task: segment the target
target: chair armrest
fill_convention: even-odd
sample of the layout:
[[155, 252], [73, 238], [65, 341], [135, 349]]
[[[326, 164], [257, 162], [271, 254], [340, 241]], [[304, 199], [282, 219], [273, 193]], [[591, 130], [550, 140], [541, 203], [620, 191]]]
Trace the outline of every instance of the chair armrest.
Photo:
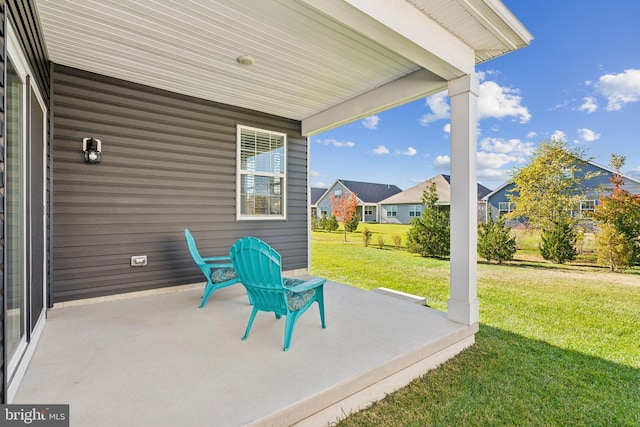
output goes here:
[[283, 286], [288, 290], [295, 292], [301, 292], [309, 290], [314, 289], [321, 286], [325, 283], [327, 279], [321, 278], [314, 278], [299, 284], [295, 286]]
[[231, 261], [231, 260], [230, 256], [213, 256], [215, 257], [211, 257], [203, 258], [204, 261]]

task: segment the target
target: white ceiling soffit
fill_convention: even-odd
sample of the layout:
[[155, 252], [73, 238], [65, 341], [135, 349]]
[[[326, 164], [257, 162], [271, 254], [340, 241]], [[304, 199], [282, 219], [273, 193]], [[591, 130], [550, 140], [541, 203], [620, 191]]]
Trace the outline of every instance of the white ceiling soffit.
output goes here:
[[[496, 13], [488, 0], [439, 0], [417, 1], [393, 0], [198, 0], [36, 0], [49, 58], [56, 63], [196, 97], [303, 121], [303, 133], [318, 132], [444, 89], [447, 80], [472, 71], [475, 62], [485, 61], [486, 52], [504, 53], [519, 47], [508, 27], [521, 25], [516, 20], [504, 22], [508, 11], [500, 2]], [[252, 65], [241, 65], [235, 59], [244, 53], [255, 59]], [[464, 38], [478, 38], [478, 48]]]

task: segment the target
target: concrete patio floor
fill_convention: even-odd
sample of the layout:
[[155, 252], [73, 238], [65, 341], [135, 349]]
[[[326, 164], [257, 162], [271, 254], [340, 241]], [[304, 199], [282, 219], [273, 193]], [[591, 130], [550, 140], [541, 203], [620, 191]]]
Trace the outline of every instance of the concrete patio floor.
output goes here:
[[467, 326], [449, 321], [444, 313], [382, 293], [366, 291], [327, 281], [325, 292], [326, 330], [321, 328], [317, 306], [313, 306], [298, 320], [289, 351], [282, 352], [284, 320], [259, 312], [247, 342], [241, 340], [251, 310], [243, 287], [239, 285], [216, 291], [204, 309], [198, 309], [203, 285], [182, 287], [179, 291], [49, 309], [46, 327], [13, 403], [70, 404], [70, 426], [245, 426], [328, 425], [405, 384], [473, 344], [477, 325]]

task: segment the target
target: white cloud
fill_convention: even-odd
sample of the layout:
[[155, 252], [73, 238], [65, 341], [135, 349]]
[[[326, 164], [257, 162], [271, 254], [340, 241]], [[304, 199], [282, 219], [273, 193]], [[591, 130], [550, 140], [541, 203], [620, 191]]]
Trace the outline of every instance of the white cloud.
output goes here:
[[351, 141], [341, 141], [334, 139], [326, 139], [322, 140], [323, 139], [316, 141], [319, 143], [325, 145], [332, 145], [335, 147], [346, 147], [350, 148], [355, 146], [355, 143]]
[[318, 188], [328, 188], [329, 186], [328, 184], [322, 181], [314, 181], [316, 182], [311, 182], [311, 187]]
[[580, 111], [585, 111], [588, 113], [592, 113], [596, 111], [598, 107], [597, 101], [596, 98], [592, 97], [585, 97], [584, 99], [583, 97], [584, 103], [577, 109]]
[[488, 169], [495, 170], [500, 168], [510, 163], [518, 161], [519, 157], [503, 153], [477, 152], [477, 169]]
[[443, 131], [448, 134], [450, 134], [451, 130], [451, 125], [452, 124], [448, 123], [447, 124], [443, 126]]
[[554, 140], [567, 142], [567, 137], [566, 133], [560, 130], [557, 130], [552, 134], [551, 139]]
[[310, 176], [315, 177], [320, 177], [321, 175], [321, 173], [317, 171], [312, 169], [311, 171], [310, 169]]
[[640, 179], [640, 166], [639, 166], [631, 170], [627, 173], [632, 176]]
[[533, 131], [532, 131], [528, 133], [527, 136], [528, 139], [531, 139], [537, 136], [537, 132]]
[[505, 117], [512, 117], [522, 123], [526, 123], [530, 120], [531, 116], [527, 108], [521, 105], [522, 99], [519, 94], [519, 90], [501, 86], [493, 81], [485, 81], [480, 84], [478, 102], [478, 119], [491, 118], [496, 118], [501, 119]]
[[379, 155], [384, 155], [389, 153], [389, 152], [388, 148], [383, 145], [378, 145], [378, 147], [373, 150], [373, 153]]
[[442, 119], [446, 119], [450, 117], [450, 109], [449, 105], [447, 101], [447, 91], [442, 92], [438, 93], [431, 96], [426, 99], [426, 103], [431, 109], [432, 113], [426, 114], [421, 117], [419, 121], [421, 125], [426, 126], [435, 121]]
[[407, 150], [403, 151], [397, 150], [396, 153], [397, 154], [405, 155], [410, 157], [413, 156], [417, 154], [417, 150], [416, 149], [412, 147], [408, 147]]
[[450, 166], [450, 156], [446, 155], [439, 155], [434, 159], [433, 163], [434, 167], [438, 168], [439, 169], [449, 170]]
[[609, 111], [617, 111], [622, 109], [627, 103], [640, 101], [640, 69], [628, 69], [621, 73], [617, 74], [606, 74], [600, 77], [598, 81], [594, 84], [599, 94], [607, 98], [608, 102], [606, 108]]
[[518, 156], [518, 162], [520, 158], [529, 156], [534, 151], [534, 144], [531, 142], [527, 142], [516, 139], [512, 139], [506, 140], [499, 138], [488, 137], [480, 141], [480, 148], [485, 152], [505, 154], [510, 154]]
[[362, 122], [363, 126], [368, 129], [373, 130], [377, 129], [378, 124], [380, 120], [379, 116], [375, 115], [370, 116], [363, 119]]
[[585, 142], [592, 142], [598, 139], [599, 139], [600, 135], [591, 130], [587, 128], [582, 128], [577, 130], [577, 132], [580, 138]]
[[509, 179], [509, 166], [515, 164], [522, 164], [526, 163], [534, 149], [534, 143], [512, 138], [508, 140], [492, 137], [483, 138], [479, 143], [479, 150], [477, 154], [477, 177], [484, 178], [494, 181], [505, 181]]

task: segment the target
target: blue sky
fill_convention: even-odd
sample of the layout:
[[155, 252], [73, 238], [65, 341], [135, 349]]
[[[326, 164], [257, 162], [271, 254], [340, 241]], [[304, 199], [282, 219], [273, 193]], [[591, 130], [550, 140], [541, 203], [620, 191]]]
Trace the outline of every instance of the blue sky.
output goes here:
[[[570, 147], [584, 147], [595, 162], [608, 166], [611, 153], [626, 155], [624, 173], [640, 178], [640, 0], [612, 0], [604, 3], [600, 0], [502, 0], [535, 37], [529, 46], [475, 67], [480, 80], [478, 136], [478, 181], [493, 190], [509, 179], [509, 171], [527, 164], [531, 151], [542, 141], [554, 137], [566, 140]], [[444, 92], [311, 137], [311, 184], [315, 187], [326, 187], [339, 179], [395, 184], [403, 190], [441, 173], [449, 174], [449, 105]]]

